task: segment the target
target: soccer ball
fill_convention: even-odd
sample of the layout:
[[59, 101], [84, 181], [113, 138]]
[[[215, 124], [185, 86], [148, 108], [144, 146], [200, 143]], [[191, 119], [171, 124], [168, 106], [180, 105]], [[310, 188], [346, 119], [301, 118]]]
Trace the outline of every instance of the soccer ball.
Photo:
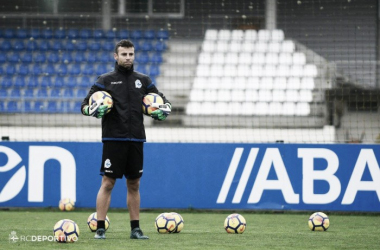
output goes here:
[[317, 213], [313, 213], [309, 218], [308, 223], [309, 228], [313, 231], [325, 231], [329, 228], [330, 222], [329, 223], [329, 218], [325, 213], [321, 212], [315, 212]]
[[237, 234], [241, 234], [245, 231], [246, 227], [246, 222], [245, 218], [242, 215], [235, 213], [230, 215], [225, 219], [224, 223], [224, 227], [227, 233], [233, 234], [233, 233]]
[[73, 221], [69, 219], [65, 219], [58, 221], [54, 226], [53, 231], [54, 237], [57, 242], [66, 243], [72, 243], [77, 241], [79, 237], [80, 231], [78, 225]]
[[173, 232], [174, 233], [180, 233], [184, 226], [184, 221], [181, 215], [177, 213], [173, 212], [169, 213], [172, 214], [174, 217], [176, 222], [176, 226]]
[[[97, 228], [97, 213], [95, 212], [89, 216], [87, 220], [87, 224], [91, 232], [96, 232]], [[109, 229], [110, 221], [108, 217], [108, 216], [106, 216], [105, 223], [105, 230]]]
[[64, 198], [59, 201], [59, 209], [62, 211], [70, 211], [74, 210], [75, 206], [75, 202], [72, 199], [68, 198]]
[[106, 113], [109, 113], [111, 110], [113, 106], [113, 101], [112, 97], [108, 92], [104, 91], [98, 91], [94, 93], [90, 96], [89, 103], [90, 106], [95, 105], [98, 103], [96, 102], [100, 102], [101, 105], [107, 105], [108, 107], [108, 109]]
[[173, 233], [176, 229], [177, 223], [174, 215], [170, 213], [162, 213], [156, 218], [155, 223], [156, 230], [160, 233], [164, 234], [165, 233]]
[[151, 107], [152, 103], [155, 103], [164, 104], [164, 102], [161, 96], [157, 94], [153, 93], [147, 93], [149, 94], [145, 95], [142, 101], [142, 110], [144, 115], [150, 116], [153, 111], [157, 109], [158, 108]]

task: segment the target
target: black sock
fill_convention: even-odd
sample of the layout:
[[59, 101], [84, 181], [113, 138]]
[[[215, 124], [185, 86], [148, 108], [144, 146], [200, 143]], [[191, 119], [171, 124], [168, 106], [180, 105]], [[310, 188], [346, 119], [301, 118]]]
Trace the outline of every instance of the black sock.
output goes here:
[[139, 220], [132, 220], [131, 222], [130, 220], [131, 229], [133, 230], [135, 228], [139, 227]]
[[105, 228], [105, 221], [103, 220], [98, 220], [97, 223], [97, 229], [103, 228], [104, 230]]

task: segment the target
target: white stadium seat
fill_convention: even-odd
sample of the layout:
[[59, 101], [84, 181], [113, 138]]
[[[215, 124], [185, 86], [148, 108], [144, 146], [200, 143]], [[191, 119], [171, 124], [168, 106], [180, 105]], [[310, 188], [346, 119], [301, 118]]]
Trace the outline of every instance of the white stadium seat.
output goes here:
[[223, 70], [223, 66], [222, 65], [218, 65], [212, 64], [208, 73], [210, 76], [219, 77], [224, 76]]
[[200, 102], [189, 102], [186, 107], [186, 114], [189, 115], [198, 115], [200, 111], [202, 109], [202, 105]]
[[212, 54], [207, 52], [203, 52], [201, 53], [200, 53], [198, 62], [200, 63], [198, 64], [210, 64], [211, 62], [211, 58]]
[[267, 64], [263, 66], [263, 68], [261, 76], [270, 76], [272, 77], [277, 76], [277, 67], [274, 65]]
[[252, 58], [252, 64], [264, 64], [265, 62], [265, 54], [263, 53], [253, 53]]
[[208, 87], [204, 89], [218, 89], [220, 84], [220, 81], [221, 77], [217, 77], [213, 76], [215, 77], [209, 77], [208, 80]]
[[208, 85], [208, 78], [206, 77], [195, 77], [193, 85], [193, 89], [195, 90], [196, 89], [206, 89]]
[[238, 76], [237, 71], [237, 67], [234, 65], [230, 64], [226, 64], [221, 70], [220, 74], [221, 74], [225, 77], [234, 77]]
[[273, 99], [272, 91], [270, 90], [264, 89], [260, 89], [258, 92], [258, 97], [260, 102], [271, 102]]
[[267, 89], [271, 90], [273, 87], [273, 77], [262, 77], [260, 80], [259, 90], [260, 89]]
[[265, 41], [257, 41], [259, 42], [255, 43], [255, 51], [258, 52], [263, 52], [263, 53], [267, 52], [268, 48], [268, 43]]
[[268, 113], [270, 115], [281, 115], [282, 113], [282, 103], [278, 102], [271, 102], [270, 104], [269, 102]]
[[216, 112], [212, 115], [226, 115], [230, 112], [228, 112], [229, 106], [228, 108], [229, 104], [230, 103], [224, 102], [215, 102], [214, 105], [214, 112]]
[[209, 65], [203, 64], [198, 64], [197, 67], [196, 72], [196, 76], [202, 76], [206, 77], [210, 75], [209, 74], [210, 69]]
[[225, 62], [225, 54], [221, 52], [216, 52], [218, 53], [214, 53], [212, 56], [211, 61], [212, 64], [224, 64]]
[[227, 41], [218, 41], [216, 44], [216, 50], [214, 51], [218, 52], [222, 52], [223, 53], [228, 52], [229, 44]]
[[299, 103], [297, 103], [296, 108], [295, 115], [300, 116], [305, 116], [310, 115], [310, 105], [309, 103], [301, 102]]
[[300, 89], [301, 85], [301, 79], [298, 77], [289, 77], [287, 81], [287, 89], [296, 89], [296, 90]]
[[258, 92], [256, 90], [252, 90], [252, 89], [250, 90], [246, 90], [245, 93], [245, 102], [257, 102], [259, 99]]
[[277, 53], [267, 53], [265, 57], [265, 63], [268, 64], [278, 64], [279, 60], [278, 55]]
[[248, 79], [247, 77], [239, 76], [237, 77], [236, 77], [232, 79], [231, 80], [231, 89], [246, 89], [247, 87], [247, 79]]
[[190, 93], [190, 94], [189, 98], [190, 102], [200, 102], [204, 101], [204, 91], [200, 89], [192, 89]]
[[239, 54], [238, 63], [241, 64], [250, 64], [248, 65], [252, 64], [253, 58], [252, 54], [250, 53], [241, 53]]
[[304, 75], [304, 69], [302, 65], [292, 65], [290, 68], [290, 76], [301, 77]]
[[250, 76], [252, 77], [248, 77], [247, 80], [246, 87], [247, 89], [251, 89], [255, 90], [259, 89], [260, 83], [260, 78], [256, 76]]
[[272, 92], [272, 97], [274, 102], [284, 102], [286, 99], [285, 95], [285, 91], [280, 89], [274, 89]]
[[286, 40], [282, 42], [281, 48], [281, 52], [289, 53], [293, 53], [295, 50], [295, 45], [293, 41], [289, 40]]
[[263, 30], [259, 30], [258, 33], [258, 40], [261, 41], [267, 42], [267, 41], [271, 40], [271, 31], [269, 30], [261, 29]]
[[239, 55], [238, 53], [230, 52], [232, 53], [228, 53], [228, 59], [227, 57], [228, 63], [233, 64], [238, 64], [239, 62]]
[[272, 30], [271, 33], [271, 40], [274, 41], [280, 41], [280, 42], [284, 40], [284, 34], [283, 30], [275, 29], [276, 30]]
[[257, 31], [252, 29], [253, 30], [245, 30], [244, 35], [244, 40], [246, 41], [253, 42], [257, 40]]
[[291, 53], [280, 53], [279, 56], [279, 64], [284, 64], [289, 65], [293, 63], [293, 58]]
[[210, 40], [205, 40], [204, 42], [203, 40], [202, 47], [202, 51], [207, 52], [214, 52], [216, 48], [215, 42]]
[[217, 95], [217, 101], [223, 102], [227, 102], [231, 101], [231, 94], [230, 90], [220, 89], [219, 88]]
[[299, 94], [297, 90], [286, 90], [285, 94], [285, 98], [287, 102], [297, 102], [299, 99]]
[[231, 35], [231, 40], [234, 41], [242, 41], [244, 38], [244, 31], [242, 30], [232, 30]]
[[252, 53], [255, 51], [255, 43], [251, 41], [246, 41], [242, 43], [241, 48], [242, 49], [241, 52]]
[[257, 64], [253, 64], [251, 67], [251, 76], [262, 76], [263, 67], [261, 65]]
[[211, 102], [207, 101], [202, 103], [201, 108], [199, 114], [204, 115], [214, 115], [215, 113], [215, 107], [214, 102]]
[[268, 114], [269, 106], [268, 108], [268, 103], [266, 102], [257, 102], [255, 106], [255, 110], [254, 113], [256, 115], [266, 115]]
[[304, 89], [314, 89], [315, 85], [314, 84], [314, 79], [311, 77], [303, 77], [301, 80], [301, 87], [299, 88]]
[[241, 64], [237, 66], [237, 75], [235, 76], [240, 76], [249, 77], [251, 74], [251, 69], [250, 65], [242, 64]]
[[204, 101], [214, 102], [218, 101], [218, 97], [217, 93], [218, 95], [218, 90], [214, 89], [208, 89], [204, 91]]
[[243, 115], [250, 116], [254, 114], [255, 107], [255, 103], [253, 102], [243, 102], [241, 108], [241, 115]]
[[229, 41], [231, 37], [231, 31], [229, 30], [221, 29], [223, 30], [219, 30], [218, 35], [218, 40], [220, 40]]
[[233, 40], [229, 43], [228, 50], [229, 52], [233, 52], [237, 53], [242, 51], [242, 43], [241, 41], [237, 41]]
[[316, 65], [310, 64], [306, 64], [308, 65], [304, 65], [304, 76], [309, 77], [316, 77], [318, 75], [318, 71]]
[[287, 78], [285, 77], [275, 77], [274, 80], [273, 89], [277, 89], [281, 90], [286, 89], [287, 85]]
[[216, 41], [218, 36], [218, 30], [212, 29], [208, 29], [207, 31], [206, 29], [205, 36], [205, 40], [214, 41]]
[[284, 104], [283, 102], [282, 113], [284, 115], [291, 115], [291, 116], [295, 115], [296, 111], [296, 104], [293, 102], [285, 102]]
[[277, 76], [282, 77], [286, 77], [290, 76], [290, 66], [288, 65], [283, 64], [279, 64], [277, 68], [276, 75]]
[[245, 101], [246, 96], [245, 95], [245, 91], [240, 89], [235, 89], [231, 91], [231, 101], [234, 102], [241, 102]]
[[268, 49], [267, 47], [268, 52], [278, 53], [281, 52], [281, 43], [279, 42], [272, 42], [274, 41], [270, 42], [268, 45]]
[[304, 53], [300, 52], [297, 52], [293, 53], [293, 59], [292, 57], [293, 64], [304, 65], [306, 62], [306, 57]]
[[311, 102], [313, 101], [313, 97], [312, 92], [311, 90], [300, 90], [299, 97], [299, 101], [304, 102]]

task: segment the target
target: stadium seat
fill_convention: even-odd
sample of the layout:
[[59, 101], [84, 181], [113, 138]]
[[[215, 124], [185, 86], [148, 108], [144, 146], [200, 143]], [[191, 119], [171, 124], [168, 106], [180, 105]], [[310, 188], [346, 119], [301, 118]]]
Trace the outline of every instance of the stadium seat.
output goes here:
[[66, 41], [66, 43], [64, 45], [64, 50], [69, 51], [75, 51], [76, 48], [74, 43], [71, 41]]
[[280, 53], [279, 56], [279, 64], [285, 64], [289, 65], [293, 63], [293, 57], [291, 53]]
[[40, 88], [46, 88], [44, 89], [52, 87], [53, 85], [52, 77], [50, 76], [43, 76], [42, 78], [41, 76], [40, 84]]
[[145, 30], [143, 33], [143, 38], [148, 40], [152, 40], [155, 39], [155, 31], [153, 30]]
[[76, 50], [79, 51], [86, 51], [87, 49], [87, 43], [84, 41], [79, 41], [81, 42], [77, 42], [76, 45]]
[[45, 102], [43, 101], [37, 101], [34, 103], [34, 107], [32, 111], [32, 112], [39, 113], [45, 113], [46, 111], [46, 107], [47, 109]]
[[19, 112], [20, 110], [20, 103], [16, 101], [10, 101], [8, 102], [7, 103], [7, 107], [6, 112], [13, 113]]
[[42, 29], [41, 36], [43, 38], [48, 39], [52, 39], [53, 37], [53, 31], [50, 29], [44, 29], [43, 31]]
[[153, 77], [158, 77], [156, 76], [160, 75], [160, 69], [159, 65], [153, 64], [151, 66], [150, 64], [149, 71], [149, 75]]
[[281, 50], [281, 43], [276, 41], [273, 41], [268, 44], [268, 49], [267, 47], [268, 52], [277, 53], [279, 53]]
[[35, 52], [37, 53], [33, 53], [33, 62], [36, 63], [44, 63], [46, 61], [46, 57], [45, 53], [41, 52]]
[[102, 44], [102, 49], [105, 51], [109, 52], [114, 50], [115, 45], [113, 41], [107, 41]]
[[217, 40], [216, 47], [216, 52], [220, 52], [224, 53], [228, 51], [229, 42], [222, 40], [218, 41]]
[[5, 51], [7, 51], [11, 50], [12, 46], [11, 42], [8, 40], [3, 40], [0, 45], [0, 50]]
[[313, 89], [315, 87], [314, 83], [314, 79], [311, 77], [303, 77], [301, 80], [301, 84], [300, 89]]
[[268, 76], [260, 78], [259, 90], [260, 89], [269, 89], [269, 90], [273, 89], [273, 86], [274, 82], [273, 77], [269, 77]]
[[161, 52], [166, 50], [166, 43], [163, 41], [158, 41], [152, 46], [154, 46], [154, 50], [158, 51], [162, 51]]
[[272, 93], [272, 97], [274, 102], [284, 102], [286, 100], [285, 91], [280, 89], [274, 89]]
[[17, 40], [15, 41], [14, 41], [12, 45], [12, 49], [15, 51], [21, 51], [25, 49], [25, 46], [23, 40]]
[[312, 102], [313, 100], [313, 95], [311, 90], [300, 90], [299, 92], [299, 96], [298, 101], [305, 102]]
[[147, 74], [147, 68], [146, 64], [140, 64], [136, 65], [135, 71], [139, 72], [143, 74]]
[[265, 63], [268, 64], [278, 64], [279, 60], [278, 58], [278, 54], [276, 53], [266, 53], [265, 59]]
[[90, 79], [90, 77], [88, 76], [80, 76], [82, 77], [78, 77], [77, 84], [78, 82], [78, 87], [82, 88], [86, 88], [86, 87], [90, 88], [93, 83]]
[[22, 112], [27, 113], [32, 113], [33, 111], [33, 102], [31, 101], [24, 101], [23, 105]]
[[318, 75], [318, 71], [316, 65], [310, 64], [308, 64], [304, 66], [303, 71], [304, 75], [302, 76], [311, 77], [316, 77]]
[[61, 88], [55, 88], [51, 90], [50, 93], [50, 97], [53, 98], [58, 98], [62, 97], [61, 94]]
[[7, 60], [6, 54], [4, 53], [0, 53], [0, 64], [2, 64], [6, 62]]
[[92, 33], [90, 29], [81, 29], [79, 32], [79, 38], [85, 39], [92, 38]]
[[27, 78], [26, 81], [26, 87], [29, 88], [37, 88], [35, 87], [39, 86], [39, 80], [38, 76], [31, 76]]
[[242, 51], [240, 52], [251, 53], [255, 52], [255, 44], [253, 42], [249, 41], [244, 41], [241, 45], [241, 47]]
[[54, 80], [53, 78], [52, 80], [54, 84], [53, 85], [57, 88], [62, 88], [64, 85], [64, 80], [62, 76], [55, 76]]
[[39, 75], [43, 73], [44, 72], [42, 66], [43, 65], [38, 64], [34, 64], [31, 66], [30, 73], [30, 74], [35, 75]]
[[113, 40], [114, 39], [117, 37], [117, 32], [113, 30], [109, 30], [105, 32], [105, 38]]
[[8, 90], [6, 89], [0, 89], [0, 97], [3, 98], [7, 98], [8, 96]]
[[141, 52], [143, 53], [139, 53], [136, 58], [136, 62], [140, 64], [146, 64], [150, 61], [149, 54], [145, 52]]
[[19, 75], [15, 77], [13, 86], [16, 88], [24, 88], [26, 85], [25, 80], [25, 76], [23, 75]]
[[244, 31], [242, 30], [238, 30], [234, 29], [236, 30], [232, 30], [231, 35], [231, 40], [234, 41], [242, 41], [244, 37]]
[[244, 40], [250, 42], [256, 41], [257, 39], [257, 31], [252, 29], [248, 30], [245, 30], [244, 35]]
[[161, 53], [159, 52], [155, 52], [157, 53], [153, 53], [150, 58], [150, 62], [153, 63], [159, 64], [163, 62], [163, 58]]
[[14, 64], [7, 64], [6, 66], [5, 64], [5, 69], [4, 71], [5, 75], [12, 76], [16, 73], [16, 69]]
[[287, 88], [287, 78], [285, 77], [275, 77], [274, 80], [273, 88], [276, 89], [282, 90]]
[[68, 74], [71, 75], [77, 75], [81, 74], [81, 69], [80, 64], [72, 63], [73, 64], [69, 64], [68, 67]]
[[271, 102], [273, 99], [272, 91], [271, 90], [263, 89], [259, 89], [258, 93], [259, 101], [262, 102]]
[[242, 45], [241, 41], [234, 40], [230, 42], [228, 46], [228, 50], [233, 53], [238, 53], [242, 51]]
[[21, 61], [24, 63], [31, 63], [33, 60], [33, 54], [29, 52], [26, 52], [22, 54], [21, 57]]
[[75, 29], [71, 29], [67, 30], [67, 37], [70, 39], [75, 39], [79, 38], [79, 30]]
[[87, 61], [86, 54], [85, 52], [81, 51], [76, 51], [78, 52], [74, 53], [74, 59], [73, 57], [74, 62], [81, 63], [81, 62], [85, 62]]
[[281, 48], [281, 52], [289, 53], [293, 53], [295, 50], [295, 46], [294, 42], [289, 40], [286, 40], [282, 42]]
[[215, 51], [215, 43], [214, 41], [206, 40], [204, 42], [203, 40], [202, 47], [202, 51], [205, 52], [211, 53]]
[[42, 98], [44, 99], [48, 97], [48, 94], [47, 89], [38, 89], [36, 93], [36, 98]]
[[88, 90], [81, 88], [77, 90], [76, 97], [79, 98], [85, 98], [87, 96], [88, 92]]
[[27, 98], [31, 98], [34, 97], [34, 89], [30, 89], [32, 88], [28, 89], [25, 89], [23, 92], [23, 96]]
[[41, 37], [41, 33], [39, 29], [31, 29], [29, 30], [28, 31], [28, 36], [34, 38], [34, 39], [39, 38]]
[[94, 64], [82, 64], [81, 68], [82, 68], [81, 70], [82, 74], [87, 75], [94, 75], [95, 73], [95, 68]]
[[226, 29], [223, 29], [218, 31], [218, 36], [217, 38], [220, 42], [220, 40], [229, 41], [231, 40], [231, 31]]
[[293, 102], [285, 102], [284, 104], [283, 102], [283, 106], [282, 113], [284, 115], [291, 115], [289, 116], [295, 115], [296, 111], [296, 104]]
[[109, 71], [108, 67], [104, 64], [100, 64], [96, 66], [95, 72], [97, 75], [101, 75], [105, 73], [109, 72]]
[[51, 50], [55, 53], [56, 53], [60, 50], [64, 50], [65, 48], [64, 43], [63, 45], [63, 41], [59, 40], [55, 40], [48, 44], [50, 50]]
[[101, 45], [100, 42], [92, 42], [89, 46], [89, 50], [92, 51], [99, 51], [101, 49]]
[[16, 31], [13, 29], [8, 28], [8, 29], [3, 30], [3, 37], [7, 39], [17, 38], [16, 37]]
[[143, 51], [148, 52], [152, 50], [153, 50], [153, 46], [151, 42], [148, 40], [144, 40], [140, 45], [140, 50]]
[[19, 98], [21, 97], [21, 93], [20, 89], [17, 88], [13, 88], [15, 89], [12, 89], [10, 93], [10, 97], [15, 98]]
[[47, 62], [50, 63], [54, 64], [59, 62], [60, 61], [59, 54], [55, 52], [49, 52], [47, 55]]
[[16, 52], [9, 52], [11, 53], [7, 53], [7, 61], [11, 63], [18, 63], [20, 60], [20, 54]]
[[258, 39], [259, 41], [263, 41], [265, 42], [271, 40], [271, 35], [272, 35], [270, 30], [262, 29], [258, 31]]
[[[252, 61], [254, 57], [253, 57], [251, 53], [240, 53], [238, 59], [238, 63], [240, 64], [244, 64], [242, 65], [246, 64], [249, 65], [253, 63], [253, 61]], [[230, 61], [229, 57], [228, 60], [229, 61]]]
[[287, 89], [293, 89], [297, 90], [300, 89], [301, 83], [301, 79], [298, 77], [289, 77], [287, 81]]
[[129, 31], [127, 30], [121, 30], [117, 32], [117, 38], [120, 39], [128, 39], [129, 37]]
[[309, 103], [301, 102], [299, 103], [297, 103], [295, 110], [295, 115], [300, 116], [306, 116], [310, 115], [310, 105]]
[[137, 40], [142, 39], [143, 36], [143, 32], [140, 30], [133, 30], [132, 32], [131, 30], [130, 36], [132, 39]]
[[63, 91], [63, 97], [66, 98], [72, 98], [74, 97], [74, 93], [73, 88], [65, 88]]
[[48, 41], [44, 40], [43, 40], [39, 42], [38, 49], [41, 51], [48, 51], [50, 48], [51, 47]]
[[96, 62], [103, 63], [107, 63], [112, 61], [110, 60], [114, 60], [113, 56], [110, 52], [106, 51], [101, 51], [95, 54]]
[[167, 30], [160, 30], [156, 32], [156, 38], [160, 40], [168, 40], [169, 38], [169, 31]]
[[260, 52], [264, 53], [268, 51], [268, 43], [265, 41], [259, 41], [255, 43], [255, 52]]
[[66, 31], [63, 29], [58, 29], [54, 31], [54, 38], [59, 39], [67, 38], [66, 37]]
[[207, 29], [205, 33], [205, 40], [208, 41], [216, 41], [218, 37], [218, 30], [214, 29]]
[[271, 40], [274, 41], [278, 41], [280, 42], [284, 40], [284, 32], [282, 30], [276, 29], [274, 30], [272, 30], [271, 33]]
[[304, 65], [306, 62], [306, 57], [304, 53], [300, 52], [295, 52], [294, 54], [293, 52], [292, 60], [293, 64], [295, 64]]
[[67, 73], [67, 65], [62, 63], [60, 64], [56, 64], [55, 66], [55, 70], [56, 74], [62, 75], [66, 75]]
[[60, 61], [63, 63], [67, 63], [65, 64], [73, 62], [73, 60], [72, 53], [68, 51], [63, 52], [60, 56]]
[[100, 39], [104, 38], [104, 31], [100, 29], [97, 29], [93, 31], [93, 37], [96, 39]]

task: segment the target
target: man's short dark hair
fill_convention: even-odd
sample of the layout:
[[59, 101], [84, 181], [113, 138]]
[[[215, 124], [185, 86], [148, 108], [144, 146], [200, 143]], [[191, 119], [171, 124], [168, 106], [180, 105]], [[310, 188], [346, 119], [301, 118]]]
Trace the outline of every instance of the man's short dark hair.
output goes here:
[[125, 39], [120, 41], [116, 44], [114, 52], [117, 54], [118, 54], [118, 48], [121, 47], [131, 48], [132, 46], [134, 49], [134, 44], [129, 40], [127, 40]]

